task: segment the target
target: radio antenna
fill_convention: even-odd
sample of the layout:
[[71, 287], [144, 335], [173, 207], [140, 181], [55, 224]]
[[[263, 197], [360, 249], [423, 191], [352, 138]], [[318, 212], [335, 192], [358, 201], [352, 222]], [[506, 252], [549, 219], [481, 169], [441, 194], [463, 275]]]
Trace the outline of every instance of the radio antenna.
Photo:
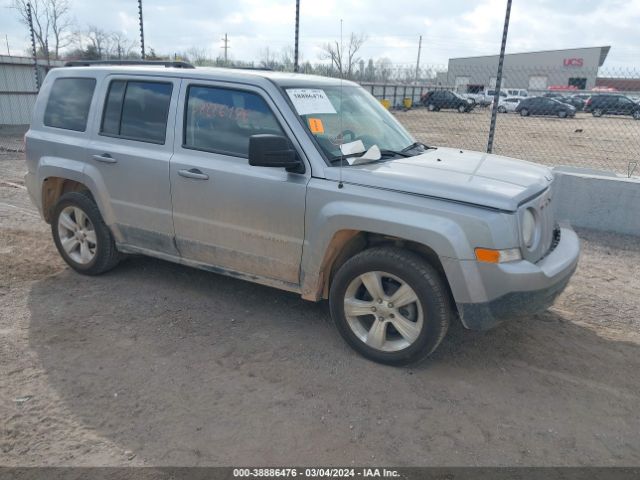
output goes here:
[[340, 131], [340, 143], [341, 141], [340, 150], [339, 182], [338, 187], [339, 189], [343, 188], [342, 171], [343, 166], [344, 156], [342, 149], [342, 143], [344, 143], [343, 126], [343, 56], [343, 19], [340, 19], [340, 49], [338, 57], [339, 62], [340, 84], [339, 91], [340, 89], [340, 113], [339, 117]]

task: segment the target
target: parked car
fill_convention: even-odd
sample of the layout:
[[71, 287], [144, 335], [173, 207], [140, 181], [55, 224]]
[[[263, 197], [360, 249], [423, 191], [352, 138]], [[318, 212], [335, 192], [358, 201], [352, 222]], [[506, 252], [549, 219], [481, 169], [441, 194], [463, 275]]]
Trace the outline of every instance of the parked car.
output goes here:
[[579, 100], [582, 102], [582, 107], [578, 108], [576, 104], [572, 104], [579, 110], [584, 110], [584, 106], [585, 107], [588, 100], [591, 96], [591, 94], [581, 93], [583, 94], [574, 94], [570, 96], [571, 98]]
[[547, 92], [541, 96], [548, 98], [552, 98], [561, 102], [574, 106], [576, 110], [581, 111], [584, 107], [585, 102], [581, 99], [574, 96], [564, 95], [557, 92]]
[[585, 111], [591, 113], [595, 117], [599, 117], [606, 114], [615, 115], [631, 115], [635, 120], [640, 120], [640, 105], [624, 95], [614, 94], [595, 94], [586, 102]]
[[507, 89], [505, 90], [508, 96], [515, 97], [525, 97], [529, 96], [528, 90], [524, 89]]
[[500, 113], [511, 113], [515, 112], [517, 106], [524, 97], [509, 97], [503, 98], [501, 97], [499, 101], [497, 111]]
[[[472, 93], [462, 94], [461, 96], [469, 99], [473, 101], [477, 105], [483, 107], [489, 106], [493, 102], [495, 94], [495, 89], [486, 89], [477, 93]], [[509, 95], [504, 91], [499, 92], [499, 97], [505, 98]]]
[[465, 98], [454, 92], [447, 90], [434, 90], [425, 93], [421, 99], [421, 103], [430, 111], [438, 111], [442, 109], [453, 109], [457, 110], [461, 113], [469, 112], [474, 109], [475, 104], [471, 99]]
[[568, 104], [555, 99], [556, 98], [538, 97], [529, 97], [519, 102], [515, 110], [518, 113], [522, 116], [536, 115], [555, 116], [562, 118], [571, 117], [575, 116], [576, 108]]
[[54, 243], [65, 262], [78, 273], [95, 276], [115, 267], [124, 254], [142, 254], [294, 292], [311, 301], [328, 299], [331, 315], [343, 338], [366, 358], [395, 365], [417, 361], [434, 351], [443, 338], [451, 321], [459, 318], [466, 328], [484, 330], [509, 319], [545, 310], [564, 289], [575, 270], [579, 254], [579, 239], [569, 227], [558, 225], [554, 215], [557, 185], [547, 167], [484, 153], [430, 146], [415, 141], [397, 120], [358, 84], [329, 78], [268, 71], [195, 68], [181, 62], [159, 62], [138, 66], [72, 61], [71, 66], [53, 69], [45, 78], [36, 101], [31, 126], [25, 136], [27, 174], [25, 180], [30, 197], [51, 229]]

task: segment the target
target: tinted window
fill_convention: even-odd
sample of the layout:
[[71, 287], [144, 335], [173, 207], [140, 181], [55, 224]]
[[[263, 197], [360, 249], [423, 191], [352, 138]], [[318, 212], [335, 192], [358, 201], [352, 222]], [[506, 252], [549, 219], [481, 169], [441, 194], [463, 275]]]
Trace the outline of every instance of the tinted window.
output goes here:
[[44, 118], [44, 124], [48, 126], [78, 131], [85, 131], [91, 102], [95, 88], [96, 80], [91, 78], [60, 78], [55, 80], [51, 90], [45, 111]]
[[172, 90], [172, 84], [168, 83], [132, 81], [124, 81], [118, 80], [111, 83], [105, 104], [101, 132], [107, 134], [145, 142], [164, 143], [166, 134], [167, 120]]
[[236, 156], [246, 157], [248, 152], [249, 137], [256, 134], [268, 134], [285, 135], [274, 115], [262, 97], [253, 93], [234, 90], [196, 86], [190, 86], [188, 92], [188, 96], [185, 115], [185, 124], [183, 146], [187, 148], [224, 153]]
[[101, 132], [114, 135], [119, 135], [120, 131], [120, 117], [126, 82], [122, 81], [113, 81], [110, 86], [105, 105], [105, 109], [103, 117], [102, 128]]

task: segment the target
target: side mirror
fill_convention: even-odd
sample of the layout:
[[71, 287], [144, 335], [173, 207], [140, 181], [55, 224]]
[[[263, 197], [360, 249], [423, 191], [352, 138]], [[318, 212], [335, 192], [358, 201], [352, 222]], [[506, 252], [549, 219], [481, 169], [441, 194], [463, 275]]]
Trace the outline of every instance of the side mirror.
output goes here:
[[304, 167], [301, 161], [297, 159], [295, 150], [291, 146], [289, 141], [286, 137], [270, 134], [260, 134], [250, 136], [249, 141], [249, 164], [253, 166], [272, 167], [278, 167], [287, 169], [287, 171], [299, 172], [304, 171]]

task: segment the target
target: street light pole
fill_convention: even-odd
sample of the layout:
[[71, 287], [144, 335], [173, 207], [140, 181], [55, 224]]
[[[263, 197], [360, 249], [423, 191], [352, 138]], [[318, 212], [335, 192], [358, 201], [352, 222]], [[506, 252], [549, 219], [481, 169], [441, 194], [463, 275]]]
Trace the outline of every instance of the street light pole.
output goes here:
[[503, 67], [505, 52], [507, 38], [512, 0], [507, 0], [507, 4], [504, 24], [500, 54], [499, 58], [497, 75], [491, 115], [491, 120], [488, 139], [487, 149], [487, 153], [492, 153], [494, 140], [497, 114], [502, 78]]

